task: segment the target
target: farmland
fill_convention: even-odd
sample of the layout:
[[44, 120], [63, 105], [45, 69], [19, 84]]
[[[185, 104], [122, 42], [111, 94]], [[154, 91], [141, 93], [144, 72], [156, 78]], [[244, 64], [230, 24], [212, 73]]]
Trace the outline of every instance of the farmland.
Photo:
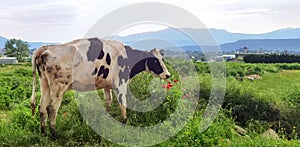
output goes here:
[[[290, 64], [257, 64], [235, 63], [226, 63], [226, 69], [227, 76], [226, 91], [223, 105], [216, 118], [210, 127], [203, 132], [199, 132], [199, 125], [202, 121], [204, 110], [208, 102], [211, 86], [211, 81], [209, 67], [207, 63], [194, 63], [197, 70], [200, 84], [200, 98], [195, 112], [188, 123], [174, 136], [168, 140], [157, 145], [160, 146], [259, 146], [274, 146], [278, 145], [287, 146], [297, 146], [300, 142], [300, 65], [296, 63]], [[59, 140], [52, 140], [51, 137], [45, 137], [41, 136], [39, 128], [39, 119], [38, 115], [32, 116], [29, 101], [31, 94], [32, 73], [30, 64], [24, 64], [20, 65], [12, 65], [0, 66], [0, 146], [79, 146], [83, 145], [88, 146], [119, 146], [96, 134], [81, 115], [77, 104], [75, 93], [71, 91], [67, 92], [64, 96], [61, 108], [59, 109], [57, 121], [57, 130], [59, 134]], [[174, 83], [173, 87], [166, 91], [166, 97], [161, 105], [152, 111], [144, 112], [136, 112], [128, 109], [129, 125], [136, 126], [150, 126], [165, 120], [173, 113], [178, 106], [178, 103], [184, 98], [179, 85], [182, 80], [175, 76], [171, 80], [180, 80], [177, 84]], [[141, 99], [146, 99], [150, 96], [150, 92], [147, 87], [153, 78], [150, 74], [142, 73], [133, 80], [130, 86], [135, 96]], [[114, 96], [111, 114], [116, 120], [121, 121], [121, 116], [116, 98]], [[261, 79], [250, 80], [244, 79], [241, 77], [254, 74], [261, 75]], [[269, 128], [276, 132], [276, 137], [268, 135], [263, 135]], [[98, 90], [99, 95], [103, 102], [103, 95], [101, 90]], [[237, 126], [244, 129], [242, 131], [237, 130]], [[37, 90], [37, 97], [40, 98], [40, 94]], [[148, 136], [150, 141], [154, 136]], [[142, 138], [134, 138], [138, 140]]]

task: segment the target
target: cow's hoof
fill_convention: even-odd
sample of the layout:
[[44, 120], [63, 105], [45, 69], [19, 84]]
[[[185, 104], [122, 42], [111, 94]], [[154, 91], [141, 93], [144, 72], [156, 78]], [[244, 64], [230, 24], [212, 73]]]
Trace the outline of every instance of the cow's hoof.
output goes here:
[[106, 109], [107, 112], [110, 113], [110, 106], [107, 106]]
[[42, 126], [41, 128], [41, 132], [42, 136], [46, 137], [47, 135], [46, 130], [46, 126]]
[[125, 124], [127, 124], [127, 118], [123, 119], [122, 123]]
[[57, 134], [56, 129], [50, 128], [51, 136], [51, 137], [53, 140], [57, 140], [58, 139], [58, 135]]

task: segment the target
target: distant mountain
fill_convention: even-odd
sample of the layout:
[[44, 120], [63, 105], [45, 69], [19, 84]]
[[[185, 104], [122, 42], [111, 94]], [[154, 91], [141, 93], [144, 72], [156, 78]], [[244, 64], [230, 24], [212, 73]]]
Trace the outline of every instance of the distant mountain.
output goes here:
[[253, 39], [249, 40], [241, 40], [234, 42], [230, 43], [226, 43], [221, 45], [220, 46], [222, 50], [228, 52], [233, 50], [237, 50], [241, 48], [246, 47], [250, 50], [258, 50], [261, 48], [264, 50], [270, 50], [277, 51], [275, 50], [281, 51], [285, 50], [285, 49], [289, 51], [300, 52], [300, 39]]
[[300, 39], [300, 28], [286, 28], [284, 29], [276, 30], [268, 33], [258, 34], [251, 34], [233, 33], [227, 32], [226, 30], [210, 29], [211, 32], [217, 40], [218, 44], [222, 44], [226, 43], [235, 42], [239, 40], [260, 39]]
[[[168, 28], [159, 31], [139, 33], [126, 36], [115, 36], [111, 39], [119, 40], [135, 48], [140, 49], [164, 48], [168, 48], [173, 46], [182, 47], [187, 50], [194, 50], [200, 47], [195, 47], [196, 45], [193, 41], [188, 34], [190, 34], [195, 37], [199, 40], [202, 47], [212, 46], [216, 45], [215, 43], [219, 44], [223, 50], [227, 51], [237, 49], [245, 46], [251, 49], [261, 49], [259, 48], [274, 50], [294, 50], [298, 51], [299, 49], [298, 39], [300, 39], [300, 28], [288, 28], [277, 30], [271, 32], [259, 34], [252, 34], [234, 33], [219, 29], [194, 29], [186, 28], [182, 29]], [[31, 50], [39, 47], [46, 44], [54, 44], [56, 43], [34, 42], [28, 42]], [[4, 44], [7, 39], [0, 36], [0, 48], [4, 48]], [[212, 34], [215, 39], [215, 42], [211, 40], [206, 36], [211, 36]]]
[[223, 51], [230, 51], [238, 49], [245, 47], [245, 46], [251, 50], [258, 50], [261, 48], [265, 50], [277, 50], [281, 51], [286, 49], [289, 51], [293, 51], [300, 52], [300, 28], [287, 28], [274, 31], [268, 33], [258, 34], [252, 34], [232, 33], [225, 30], [215, 29], [183, 29], [179, 30], [172, 28], [168, 28], [166, 29], [154, 32], [148, 32], [130, 35], [122, 37], [120, 36], [114, 36], [114, 39], [120, 40], [136, 48], [142, 49], [161, 48], [172, 48], [169, 46], [175, 46], [180, 47], [187, 51], [199, 50], [199, 47], [196, 47], [195, 43], [184, 32], [191, 34], [199, 39], [202, 47], [208, 48], [214, 45], [211, 41], [206, 39], [206, 35], [210, 35], [209, 32], [213, 35], [216, 41], [220, 46]]
[[132, 44], [141, 39], [150, 38], [155, 38], [165, 40], [172, 42], [176, 42], [177, 45], [182, 46], [189, 46], [194, 45], [194, 43], [185, 32], [192, 35], [197, 36], [197, 38], [201, 41], [201, 45], [213, 45], [212, 42], [206, 39], [209, 32], [213, 35], [218, 45], [226, 43], [235, 42], [239, 40], [258, 39], [300, 39], [300, 28], [287, 28], [274, 31], [268, 33], [258, 34], [254, 34], [232, 33], [225, 30], [217, 29], [186, 29], [188, 28], [177, 30], [179, 29], [169, 28], [168, 28], [163, 30], [152, 32], [148, 32], [135, 34], [121, 37], [122, 36], [115, 36], [114, 39], [120, 40], [128, 44]]

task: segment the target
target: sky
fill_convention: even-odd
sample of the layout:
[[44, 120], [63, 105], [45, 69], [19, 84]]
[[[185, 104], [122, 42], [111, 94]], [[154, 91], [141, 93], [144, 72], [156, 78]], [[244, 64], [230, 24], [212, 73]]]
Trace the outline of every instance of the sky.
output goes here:
[[[89, 28], [105, 15], [121, 7], [142, 2], [160, 2], [176, 6], [186, 10], [193, 14], [205, 24], [207, 28], [225, 29], [230, 32], [255, 34], [264, 33], [283, 28], [300, 28], [300, 0], [212, 0], [135, 0], [89, 0], [85, 1], [81, 0], [32, 0], [28, 1], [18, 0], [0, 0], [0, 36], [8, 38], [18, 38], [27, 41], [60, 42], [65, 42], [84, 37]], [[126, 35], [148, 31], [153, 31], [165, 28], [163, 26], [145, 25], [131, 28], [130, 31], [121, 32], [119, 35]], [[164, 11], [162, 10], [154, 10], [157, 11]]]

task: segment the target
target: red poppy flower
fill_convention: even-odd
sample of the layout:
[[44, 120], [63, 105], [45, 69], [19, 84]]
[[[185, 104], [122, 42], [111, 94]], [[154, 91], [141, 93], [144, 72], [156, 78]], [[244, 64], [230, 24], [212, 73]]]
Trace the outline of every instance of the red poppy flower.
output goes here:
[[168, 84], [167, 87], [168, 90], [172, 87]]
[[161, 87], [163, 88], [167, 88], [167, 85], [165, 84]]

